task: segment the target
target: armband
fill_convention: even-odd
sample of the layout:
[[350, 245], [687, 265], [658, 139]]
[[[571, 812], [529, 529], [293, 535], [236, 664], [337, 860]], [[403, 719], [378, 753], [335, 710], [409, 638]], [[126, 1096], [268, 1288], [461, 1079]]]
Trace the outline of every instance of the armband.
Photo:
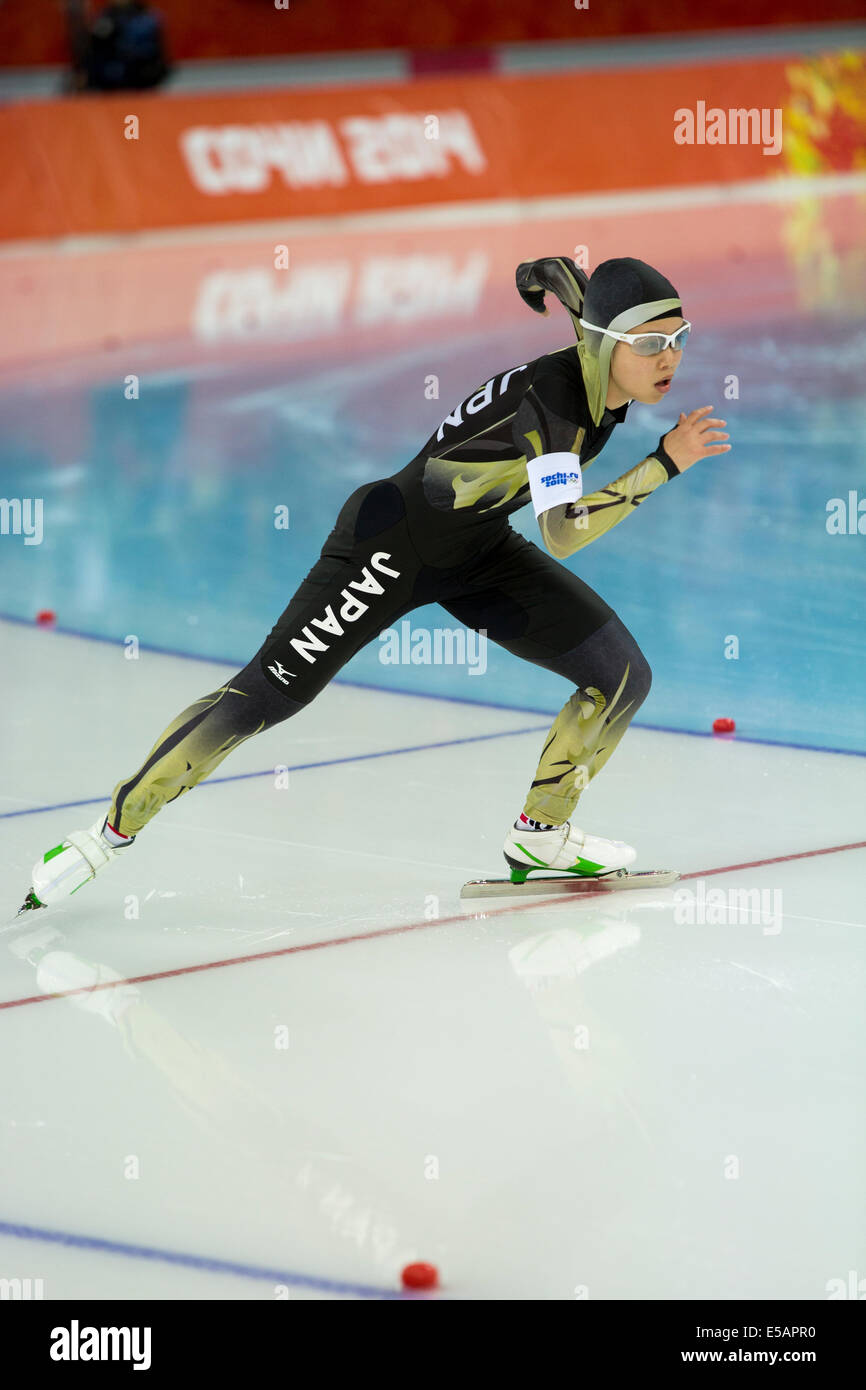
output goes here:
[[543, 455], [527, 461], [527, 474], [536, 517], [553, 507], [576, 501], [582, 496], [582, 479], [579, 460], [574, 453], [558, 452]]

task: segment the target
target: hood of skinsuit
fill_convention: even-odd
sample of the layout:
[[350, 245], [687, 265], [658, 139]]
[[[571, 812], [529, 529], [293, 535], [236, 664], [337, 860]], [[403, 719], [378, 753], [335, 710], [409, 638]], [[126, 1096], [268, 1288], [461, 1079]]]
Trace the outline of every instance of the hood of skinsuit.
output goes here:
[[[603, 261], [590, 276], [583, 298], [582, 319], [601, 328], [626, 333], [646, 322], [682, 313], [682, 305], [676, 290], [669, 280], [656, 269], [636, 258], [624, 257]], [[578, 353], [590, 410], [595, 424], [599, 422], [605, 410], [611, 355], [617, 341], [601, 333], [578, 327]]]

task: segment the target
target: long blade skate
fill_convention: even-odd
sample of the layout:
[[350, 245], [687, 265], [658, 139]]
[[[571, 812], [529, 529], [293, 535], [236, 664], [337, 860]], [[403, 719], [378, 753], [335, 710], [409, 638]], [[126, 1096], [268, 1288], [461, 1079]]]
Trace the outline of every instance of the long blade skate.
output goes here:
[[93, 879], [96, 874], [134, 842], [135, 836], [128, 837], [123, 844], [113, 844], [103, 834], [108, 818], [101, 817], [89, 830], [70, 833], [62, 842], [46, 852], [33, 866], [30, 889], [16, 917], [34, 910], [43, 909], [67, 898]]
[[510, 898], [541, 896], [574, 896], [642, 888], [661, 888], [670, 886], [679, 880], [680, 872], [672, 870], [638, 871], [621, 869], [603, 876], [547, 875], [516, 881], [506, 878], [473, 880], [463, 885], [460, 895], [462, 899], [495, 897]]
[[24, 902], [17, 912], [16, 917], [19, 917], [26, 912], [46, 907], [36, 896], [32, 889], [31, 889], [25, 898]]

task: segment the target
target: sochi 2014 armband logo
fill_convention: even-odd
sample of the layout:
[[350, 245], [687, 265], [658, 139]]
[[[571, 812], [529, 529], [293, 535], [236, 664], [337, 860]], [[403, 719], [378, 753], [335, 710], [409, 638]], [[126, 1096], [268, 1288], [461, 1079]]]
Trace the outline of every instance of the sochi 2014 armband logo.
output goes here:
[[558, 472], [541, 477], [540, 481], [544, 486], [548, 487], [564, 485], [570, 482], [580, 482], [580, 474], [576, 472], [567, 473], [563, 472]]

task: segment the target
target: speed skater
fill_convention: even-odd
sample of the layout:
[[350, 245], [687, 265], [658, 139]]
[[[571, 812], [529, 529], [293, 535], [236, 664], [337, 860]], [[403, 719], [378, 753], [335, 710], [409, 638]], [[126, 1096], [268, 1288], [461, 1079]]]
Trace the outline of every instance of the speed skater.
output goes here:
[[[302, 711], [364, 645], [413, 609], [432, 602], [520, 658], [560, 675], [574, 687], [546, 737], [522, 811], [506, 833], [503, 851], [514, 883], [539, 870], [584, 878], [616, 874], [636, 860], [634, 847], [581, 829], [570, 822], [580, 795], [607, 762], [650, 690], [651, 670], [637, 643], [615, 612], [577, 575], [560, 563], [625, 520], [654, 492], [702, 459], [729, 450], [724, 422], [706, 405], [681, 416], [649, 455], [598, 492], [583, 494], [583, 475], [634, 401], [655, 405], [669, 392], [690, 332], [677, 291], [661, 272], [632, 257], [605, 260], [589, 277], [569, 259], [560, 256], [521, 264], [516, 287], [529, 307], [545, 315], [545, 293], [553, 294], [571, 316], [577, 341], [494, 375], [453, 409], [411, 462], [390, 477], [366, 483], [346, 500], [316, 562], [252, 660], [220, 688], [193, 701], [160, 735], [137, 771], [116, 784], [110, 806], [88, 831], [73, 832], [37, 861], [22, 912], [52, 904], [78, 889], [132, 844], [140, 831], [162, 808], [206, 779], [239, 744]], [[532, 504], [545, 550], [511, 529], [510, 515]]]

